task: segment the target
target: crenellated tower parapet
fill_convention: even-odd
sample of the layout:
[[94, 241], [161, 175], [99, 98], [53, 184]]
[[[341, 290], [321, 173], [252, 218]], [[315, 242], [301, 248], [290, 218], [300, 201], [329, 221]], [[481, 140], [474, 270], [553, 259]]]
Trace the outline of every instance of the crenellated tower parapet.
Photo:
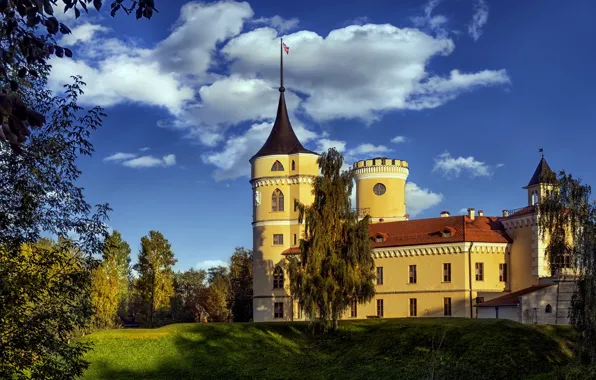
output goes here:
[[403, 160], [380, 157], [376, 158], [358, 161], [353, 164], [352, 170], [356, 183], [356, 209], [367, 209], [373, 223], [407, 220], [405, 197], [406, 187], [406, 181], [409, 174], [408, 162]]

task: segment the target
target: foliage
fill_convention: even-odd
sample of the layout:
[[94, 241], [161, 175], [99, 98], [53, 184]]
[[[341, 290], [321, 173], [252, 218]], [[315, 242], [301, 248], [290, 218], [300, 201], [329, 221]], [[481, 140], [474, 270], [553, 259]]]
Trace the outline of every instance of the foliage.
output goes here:
[[177, 262], [171, 249], [171, 245], [159, 231], [150, 231], [148, 235], [141, 238], [141, 248], [138, 257], [138, 263], [134, 265], [134, 269], [139, 275], [136, 285], [143, 304], [143, 315], [150, 326], [154, 326], [156, 321], [155, 317], [157, 312], [164, 312], [170, 309], [170, 298], [174, 295], [172, 266]]
[[253, 258], [251, 250], [247, 250], [243, 247], [236, 247], [234, 252], [230, 259], [230, 268], [229, 272], [230, 282], [230, 307], [232, 315], [233, 322], [249, 322], [252, 318], [253, 274]]
[[523, 325], [512, 321], [453, 318], [405, 318], [399, 319], [341, 321], [339, 332], [315, 337], [308, 333], [308, 323], [200, 324], [177, 324], [151, 330], [124, 329], [98, 332], [83, 339], [94, 342], [95, 349], [87, 355], [92, 367], [85, 373], [85, 379], [248, 379], [257, 377], [261, 379], [431, 379], [431, 357], [436, 353], [435, 379], [526, 379], [543, 374], [542, 379], [553, 379], [545, 376], [572, 362], [572, 353], [568, 347], [573, 345], [575, 337], [573, 329], [568, 326]]
[[[89, 347], [71, 342], [71, 338], [87, 325], [91, 317], [90, 286], [90, 271], [94, 265], [91, 255], [102, 252], [102, 240], [107, 233], [104, 222], [109, 206], [98, 204], [96, 213], [84, 199], [82, 189], [74, 185], [81, 174], [76, 165], [76, 160], [81, 156], [90, 156], [94, 149], [88, 139], [91, 131], [100, 126], [104, 115], [101, 108], [94, 108], [86, 112], [76, 103], [84, 85], [79, 77], [73, 77], [73, 83], [66, 86], [64, 96], [54, 97], [44, 88], [46, 72], [40, 72], [38, 77], [19, 90], [25, 106], [38, 110], [48, 122], [32, 133], [22, 154], [18, 156], [12, 154], [4, 142], [0, 142], [0, 330], [0, 378], [22, 377], [71, 379], [77, 376], [86, 366], [81, 356]], [[43, 243], [43, 248], [36, 246], [42, 235], [47, 236], [64, 236], [75, 234], [75, 239], [62, 239], [56, 244]]]
[[220, 322], [229, 322], [232, 316], [229, 305], [230, 301], [230, 292], [231, 288], [230, 283], [230, 278], [228, 268], [223, 266], [208, 268], [208, 282], [209, 286], [205, 301], [205, 308], [209, 316], [209, 321]]
[[539, 207], [540, 214], [539, 223], [542, 236], [548, 238], [546, 253], [555, 275], [560, 273], [561, 265], [557, 265], [565, 262], [564, 258], [568, 256], [571, 267], [576, 278], [576, 288], [571, 303], [570, 319], [572, 324], [580, 334], [578, 347], [582, 361], [592, 364], [596, 364], [596, 300], [596, 202], [590, 201], [591, 188], [562, 170], [557, 178], [554, 173], [547, 178], [543, 178], [541, 182], [550, 184], [554, 184], [554, 190], [540, 202]]
[[117, 324], [118, 316], [126, 316], [126, 310], [128, 290], [128, 283], [130, 272], [130, 254], [131, 250], [127, 242], [122, 239], [121, 234], [117, 231], [113, 231], [111, 235], [105, 240], [105, 244], [102, 263], [93, 271], [92, 292], [92, 301], [94, 308], [94, 319], [93, 323], [95, 328], [112, 328]]
[[207, 275], [205, 270], [196, 270], [192, 268], [184, 272], [179, 272], [174, 275], [174, 289], [175, 295], [173, 301], [172, 307], [175, 321], [182, 322], [198, 322], [207, 318], [207, 312], [205, 308], [205, 302], [207, 295], [207, 288], [205, 284]]
[[[55, 8], [59, 6], [58, 0], [0, 0], [0, 44], [2, 48], [0, 56], [0, 81], [2, 89], [0, 96], [0, 115], [2, 126], [0, 130], [0, 142], [8, 141], [14, 152], [20, 153], [22, 145], [30, 134], [29, 127], [41, 127], [46, 120], [42, 112], [26, 104], [21, 90], [21, 86], [31, 87], [30, 83], [46, 76], [49, 70], [48, 60], [52, 56], [72, 58], [73, 52], [69, 49], [56, 44], [56, 36], [70, 34], [71, 30], [55, 17]], [[137, 19], [144, 17], [150, 19], [155, 9], [153, 0], [139, 0], [129, 1], [130, 5], [124, 4], [124, 0], [114, 0], [111, 6], [112, 17], [122, 8], [128, 15], [134, 11]], [[74, 12], [77, 19], [83, 10], [88, 13], [88, 3], [100, 11], [103, 4], [103, 0], [62, 0], [65, 13], [69, 11]]]
[[358, 222], [358, 215], [351, 209], [350, 198], [354, 175], [349, 171], [341, 172], [343, 157], [332, 147], [317, 159], [322, 175], [315, 179], [313, 189], [314, 201], [311, 207], [297, 202], [300, 223], [305, 222], [304, 238], [300, 240], [300, 256], [289, 258], [289, 265], [291, 292], [309, 318], [313, 321], [317, 312], [327, 328], [328, 321], [333, 321], [334, 330], [337, 330], [339, 318], [348, 308], [355, 297], [359, 303], [369, 302], [374, 296], [374, 264], [371, 244], [368, 233], [369, 217]]

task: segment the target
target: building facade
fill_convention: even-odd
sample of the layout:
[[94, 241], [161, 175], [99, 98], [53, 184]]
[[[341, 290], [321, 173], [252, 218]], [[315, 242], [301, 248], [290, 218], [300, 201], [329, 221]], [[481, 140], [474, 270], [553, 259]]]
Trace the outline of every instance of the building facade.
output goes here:
[[[371, 216], [370, 235], [377, 274], [376, 297], [366, 304], [354, 303], [343, 318], [448, 316], [463, 317], [477, 317], [477, 304], [540, 284], [542, 279], [550, 277], [550, 267], [544, 255], [546, 244], [539, 234], [536, 204], [553, 189], [540, 181], [544, 174], [553, 173], [543, 157], [525, 189], [527, 193], [527, 205], [521, 208], [503, 212], [501, 216], [487, 216], [471, 207], [466, 215], [452, 216], [446, 211], [435, 218], [408, 220], [405, 199], [405, 188], [409, 170], [407, 161], [383, 157], [359, 161], [352, 166], [356, 182], [356, 207], [359, 214]], [[271, 133], [261, 149], [251, 159], [251, 182], [253, 193], [253, 228], [254, 282], [253, 313], [255, 322], [301, 320], [306, 318], [290, 295], [286, 256], [298, 253], [303, 227], [299, 222], [295, 199], [307, 205], [313, 203], [312, 184], [318, 173], [317, 154], [304, 148], [293, 131], [285, 104], [284, 89], [281, 85], [277, 115]]]

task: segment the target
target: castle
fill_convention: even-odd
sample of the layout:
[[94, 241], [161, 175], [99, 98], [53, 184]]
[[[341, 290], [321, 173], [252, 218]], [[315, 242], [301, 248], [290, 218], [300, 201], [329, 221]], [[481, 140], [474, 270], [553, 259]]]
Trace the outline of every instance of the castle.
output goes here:
[[[361, 215], [369, 215], [371, 222], [369, 229], [376, 270], [376, 297], [367, 304], [354, 303], [342, 318], [442, 316], [477, 317], [480, 311], [489, 317], [495, 317], [488, 310], [504, 308], [507, 297], [531, 293], [552, 284], [550, 267], [544, 253], [546, 245], [539, 232], [536, 205], [553, 187], [540, 181], [541, 173], [552, 172], [543, 156], [527, 186], [527, 206], [514, 210], [504, 210], [501, 216], [485, 216], [482, 210], [468, 209], [467, 215], [451, 216], [447, 211], [434, 218], [408, 220], [405, 199], [405, 186], [409, 171], [407, 161], [387, 158], [374, 158], [355, 162], [352, 167], [356, 183], [356, 208]], [[286, 255], [299, 254], [299, 242], [303, 232], [294, 203], [295, 199], [307, 205], [313, 203], [312, 184], [319, 171], [317, 163], [318, 154], [304, 148], [293, 131], [286, 106], [282, 81], [276, 118], [270, 135], [260, 150], [250, 159], [253, 196], [253, 317], [255, 322], [304, 320], [305, 316], [290, 294]], [[542, 311], [549, 314], [550, 303]], [[478, 308], [481, 303], [492, 308]], [[541, 307], [533, 307], [535, 315]]]

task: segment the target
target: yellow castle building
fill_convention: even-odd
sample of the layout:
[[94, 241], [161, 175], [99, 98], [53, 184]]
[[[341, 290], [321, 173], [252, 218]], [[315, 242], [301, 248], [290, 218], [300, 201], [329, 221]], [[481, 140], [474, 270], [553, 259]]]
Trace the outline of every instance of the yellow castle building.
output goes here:
[[[552, 188], [540, 182], [541, 174], [552, 171], [543, 157], [525, 189], [527, 193], [527, 205], [522, 208], [503, 212], [501, 216], [485, 216], [482, 211], [470, 208], [466, 215], [452, 216], [445, 211], [435, 218], [408, 220], [405, 190], [409, 170], [407, 161], [388, 158], [376, 158], [359, 161], [352, 165], [356, 183], [356, 209], [371, 216], [370, 232], [377, 277], [375, 300], [365, 304], [354, 303], [343, 318], [449, 316], [477, 318], [477, 304], [495, 305], [496, 311], [509, 295], [524, 294], [548, 285], [551, 272], [545, 257], [545, 244], [539, 233], [536, 205]], [[319, 171], [317, 163], [318, 154], [304, 148], [293, 131], [286, 106], [282, 79], [277, 115], [270, 135], [260, 150], [250, 159], [253, 196], [253, 318], [255, 322], [304, 320], [305, 316], [290, 295], [286, 255], [299, 253], [299, 242], [303, 232], [294, 203], [295, 198], [305, 204], [313, 203], [312, 184]]]

